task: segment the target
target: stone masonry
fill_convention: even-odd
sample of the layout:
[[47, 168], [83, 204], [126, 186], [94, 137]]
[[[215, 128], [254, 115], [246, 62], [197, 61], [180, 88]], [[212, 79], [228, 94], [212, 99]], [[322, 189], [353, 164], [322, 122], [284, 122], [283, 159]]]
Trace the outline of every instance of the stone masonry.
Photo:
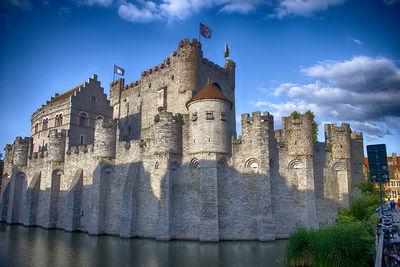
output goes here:
[[140, 80], [127, 84], [122, 78], [110, 84], [110, 100], [107, 99], [95, 74], [88, 82], [61, 95], [57, 95], [32, 115], [32, 136], [25, 138], [17, 137], [14, 143], [6, 147], [0, 220], [9, 223], [86, 232], [93, 235], [108, 234], [128, 238], [137, 236], [155, 238], [160, 240], [183, 239], [206, 241], [233, 240], [272, 240], [286, 237], [301, 226], [310, 228], [332, 223], [340, 205], [348, 205], [353, 183], [361, 181], [363, 157], [363, 139], [361, 133], [351, 132], [350, 126], [344, 123], [340, 126], [329, 124], [325, 125], [325, 142], [313, 142], [313, 119], [303, 114], [299, 118], [283, 117], [282, 129], [274, 131], [274, 119], [268, 112], [241, 115], [242, 135], [236, 138], [235, 103], [235, 63], [228, 59], [223, 68], [204, 58], [200, 44], [196, 39], [179, 42], [178, 49], [160, 64], [143, 72]]

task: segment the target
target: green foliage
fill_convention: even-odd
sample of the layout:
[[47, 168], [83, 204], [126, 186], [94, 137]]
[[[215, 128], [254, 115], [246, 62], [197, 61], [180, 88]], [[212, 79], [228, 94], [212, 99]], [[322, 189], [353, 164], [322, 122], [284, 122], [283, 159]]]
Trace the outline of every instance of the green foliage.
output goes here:
[[305, 113], [305, 115], [308, 115], [312, 117], [313, 121], [313, 136], [314, 142], [317, 142], [318, 140], [318, 125], [315, 120], [315, 116], [314, 112], [310, 111], [312, 110], [307, 110]]
[[297, 111], [293, 111], [291, 114], [291, 116], [295, 119], [300, 119], [301, 113]]
[[[315, 114], [311, 110], [307, 110], [304, 114], [305, 115], [311, 116], [311, 117], [313, 121], [313, 138], [314, 142], [317, 142], [318, 140], [318, 125], [315, 120]], [[301, 113], [297, 111], [293, 111], [291, 114], [291, 116], [295, 119], [300, 119], [301, 117]]]
[[374, 262], [374, 249], [375, 241], [372, 228], [371, 230], [362, 223], [350, 223], [348, 224], [342, 224], [327, 226], [319, 229], [309, 230], [304, 228], [300, 229], [289, 238], [285, 256], [286, 263], [292, 266], [365, 266]]

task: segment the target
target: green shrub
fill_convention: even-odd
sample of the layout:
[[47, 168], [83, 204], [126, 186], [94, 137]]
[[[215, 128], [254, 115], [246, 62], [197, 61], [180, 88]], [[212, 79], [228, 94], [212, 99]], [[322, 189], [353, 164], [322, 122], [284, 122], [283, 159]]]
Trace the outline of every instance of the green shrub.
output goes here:
[[298, 230], [289, 238], [285, 256], [286, 263], [293, 266], [366, 266], [372, 263], [374, 259], [374, 254], [373, 254], [375, 242], [373, 231], [364, 223], [348, 223], [328, 226], [318, 229], [308, 230], [303, 228]]

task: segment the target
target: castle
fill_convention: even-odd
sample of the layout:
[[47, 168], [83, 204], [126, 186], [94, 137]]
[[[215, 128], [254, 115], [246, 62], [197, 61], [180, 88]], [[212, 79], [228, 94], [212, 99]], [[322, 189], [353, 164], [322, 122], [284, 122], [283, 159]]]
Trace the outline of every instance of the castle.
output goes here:
[[353, 184], [362, 180], [363, 148], [363, 135], [351, 131], [349, 124], [325, 124], [325, 142], [313, 142], [313, 119], [307, 115], [284, 117], [281, 130], [274, 130], [273, 116], [268, 113], [255, 112], [241, 115], [242, 135], [236, 138], [235, 105], [235, 62], [228, 60], [223, 68], [204, 58], [200, 43], [196, 40], [184, 39], [173, 53], [160, 64], [143, 72], [140, 80], [126, 84], [123, 78], [111, 83], [109, 102], [95, 75], [83, 84], [61, 95], [56, 95], [32, 115], [31, 137], [25, 138], [17, 137], [13, 145], [6, 145], [0, 220], [12, 223], [87, 232], [94, 235], [109, 234], [124, 237], [149, 237], [161, 240], [184, 239], [207, 241], [230, 240], [270, 240], [286, 237], [298, 227], [316, 227], [333, 222], [339, 205], [348, 205]]

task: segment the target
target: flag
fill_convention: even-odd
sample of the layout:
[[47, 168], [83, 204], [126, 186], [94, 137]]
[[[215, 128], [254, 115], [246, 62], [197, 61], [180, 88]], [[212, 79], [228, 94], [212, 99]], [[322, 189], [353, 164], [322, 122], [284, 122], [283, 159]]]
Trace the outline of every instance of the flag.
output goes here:
[[200, 31], [201, 35], [205, 38], [211, 38], [211, 36], [212, 30], [206, 26], [201, 23], [200, 24]]
[[118, 66], [114, 64], [114, 74], [118, 74], [123, 76], [125, 71], [123, 70], [125, 69], [123, 69]]
[[225, 52], [224, 56], [227, 60], [229, 58], [230, 54], [230, 49], [226, 42], [225, 43]]

